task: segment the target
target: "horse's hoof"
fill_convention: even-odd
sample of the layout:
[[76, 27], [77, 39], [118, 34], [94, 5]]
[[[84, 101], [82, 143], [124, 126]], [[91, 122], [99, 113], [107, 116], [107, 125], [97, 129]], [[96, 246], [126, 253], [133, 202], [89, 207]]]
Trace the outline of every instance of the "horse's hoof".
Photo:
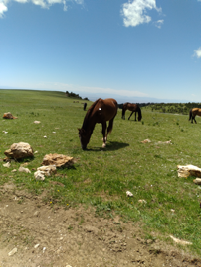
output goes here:
[[102, 148], [105, 148], [106, 144], [104, 142], [102, 145]]

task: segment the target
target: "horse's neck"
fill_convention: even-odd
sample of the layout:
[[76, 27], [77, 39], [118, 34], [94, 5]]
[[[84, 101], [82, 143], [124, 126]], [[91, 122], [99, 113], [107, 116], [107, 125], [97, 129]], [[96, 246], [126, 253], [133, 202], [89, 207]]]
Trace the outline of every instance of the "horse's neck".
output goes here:
[[91, 133], [93, 133], [96, 123], [97, 123], [94, 117], [95, 116], [90, 116], [87, 121], [85, 125], [83, 125], [83, 127], [86, 132], [91, 131]]

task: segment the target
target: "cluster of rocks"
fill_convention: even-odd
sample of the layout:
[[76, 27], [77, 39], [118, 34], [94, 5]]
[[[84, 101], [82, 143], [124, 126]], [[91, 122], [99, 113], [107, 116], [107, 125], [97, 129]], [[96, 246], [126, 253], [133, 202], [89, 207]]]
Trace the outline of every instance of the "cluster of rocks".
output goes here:
[[[50, 176], [56, 173], [58, 167], [59, 168], [65, 168], [73, 165], [74, 163], [74, 158], [72, 157], [61, 154], [53, 153], [55, 154], [49, 154], [45, 155], [43, 159], [42, 166], [37, 168], [37, 170], [34, 174], [35, 179], [40, 180], [45, 180], [45, 176]], [[9, 149], [4, 152], [4, 154], [8, 157], [3, 160], [8, 161], [2, 166], [6, 167], [10, 167], [10, 161], [12, 160], [16, 160], [26, 158], [30, 158], [34, 157], [34, 152], [32, 148], [29, 143], [21, 142], [17, 143], [13, 143]], [[31, 171], [27, 168], [25, 168], [21, 166], [18, 171], [22, 172], [31, 173]], [[12, 171], [16, 171], [18, 170], [14, 170]]]

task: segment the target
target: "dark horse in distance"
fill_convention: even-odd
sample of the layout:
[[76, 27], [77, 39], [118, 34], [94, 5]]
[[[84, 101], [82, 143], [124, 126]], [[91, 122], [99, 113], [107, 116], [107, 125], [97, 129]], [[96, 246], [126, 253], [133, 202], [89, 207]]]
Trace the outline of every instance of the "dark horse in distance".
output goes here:
[[190, 119], [192, 124], [193, 123], [193, 119], [197, 125], [196, 119], [195, 121], [195, 117], [196, 115], [201, 116], [201, 109], [197, 108], [194, 108], [190, 110], [189, 115], [189, 121]]
[[[102, 147], [105, 147], [108, 133], [111, 133], [113, 125], [113, 121], [117, 113], [117, 109], [118, 109], [117, 103], [115, 99], [110, 98], [102, 100], [100, 97], [98, 100], [94, 102], [87, 112], [81, 129], [78, 129], [81, 143], [82, 149], [86, 149], [89, 142], [92, 134], [94, 130], [96, 123], [100, 123], [102, 124], [102, 128], [103, 142]], [[105, 134], [107, 125], [106, 126], [106, 121], [110, 121], [107, 130], [107, 134]]]
[[135, 122], [136, 120], [136, 112], [138, 112], [138, 121], [141, 121], [142, 117], [141, 113], [141, 109], [140, 109], [139, 105], [126, 102], [126, 103], [123, 104], [122, 111], [122, 119], [125, 119], [125, 111], [127, 110], [131, 111], [131, 113], [128, 119], [128, 121], [134, 112], [135, 112]]
[[85, 101], [84, 105], [84, 109], [86, 112], [87, 103]]

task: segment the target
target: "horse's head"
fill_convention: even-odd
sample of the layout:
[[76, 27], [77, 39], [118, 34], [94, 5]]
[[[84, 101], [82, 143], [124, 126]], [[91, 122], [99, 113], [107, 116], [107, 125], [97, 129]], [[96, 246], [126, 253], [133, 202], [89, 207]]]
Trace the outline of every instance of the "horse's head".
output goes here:
[[82, 148], [84, 150], [86, 149], [88, 144], [90, 140], [91, 134], [92, 134], [91, 132], [87, 132], [83, 129], [78, 129], [79, 133], [79, 136]]

